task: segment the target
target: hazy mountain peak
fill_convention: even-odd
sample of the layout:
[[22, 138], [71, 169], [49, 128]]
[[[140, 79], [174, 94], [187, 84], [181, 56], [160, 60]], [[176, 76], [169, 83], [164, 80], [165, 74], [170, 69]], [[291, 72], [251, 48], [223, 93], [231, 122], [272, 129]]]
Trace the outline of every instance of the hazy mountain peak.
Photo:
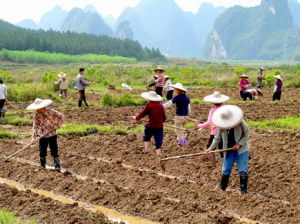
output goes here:
[[67, 15], [68, 12], [63, 10], [61, 6], [57, 5], [56, 5], [52, 10], [44, 14], [41, 19], [39, 25], [42, 29], [47, 30], [51, 29], [55, 30], [60, 31], [61, 27], [61, 25], [63, 21]]
[[16, 24], [17, 26], [28, 29], [32, 29], [36, 30], [39, 29], [38, 23], [37, 25], [32, 19], [26, 19]]
[[97, 9], [92, 5], [89, 4], [88, 6], [87, 4], [83, 10], [86, 12], [98, 13]]

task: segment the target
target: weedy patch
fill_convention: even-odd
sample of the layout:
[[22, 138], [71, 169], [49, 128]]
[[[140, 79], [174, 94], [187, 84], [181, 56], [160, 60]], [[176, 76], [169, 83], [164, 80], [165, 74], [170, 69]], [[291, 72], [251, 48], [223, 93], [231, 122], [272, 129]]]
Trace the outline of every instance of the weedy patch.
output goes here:
[[253, 127], [264, 129], [279, 130], [298, 131], [300, 131], [300, 117], [285, 117], [287, 118], [282, 118], [273, 120], [261, 121], [248, 121], [248, 124]]
[[17, 217], [15, 213], [9, 212], [4, 210], [0, 210], [0, 223], [3, 224], [37, 224], [37, 222], [33, 220], [31, 221], [22, 221]]
[[19, 137], [19, 134], [17, 133], [7, 131], [3, 130], [0, 130], [0, 139], [14, 139]]
[[6, 118], [1, 118], [0, 120], [0, 124], [4, 125], [9, 124], [9, 125], [22, 126], [31, 126], [32, 124], [32, 120], [26, 118], [12, 117], [4, 117]]

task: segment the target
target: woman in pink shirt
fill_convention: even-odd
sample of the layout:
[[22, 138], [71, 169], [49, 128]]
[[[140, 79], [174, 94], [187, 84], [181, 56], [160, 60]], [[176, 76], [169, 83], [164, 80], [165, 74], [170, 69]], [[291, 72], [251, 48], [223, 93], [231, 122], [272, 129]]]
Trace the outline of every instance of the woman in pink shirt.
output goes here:
[[156, 68], [158, 69], [154, 69], [154, 71], [157, 75], [156, 83], [155, 87], [155, 91], [158, 95], [162, 96], [163, 92], [163, 88], [165, 84], [164, 75], [165, 70], [161, 68]]
[[246, 75], [244, 74], [240, 76], [241, 79], [239, 83], [240, 89], [240, 95], [244, 102], [245, 101], [246, 101], [249, 96], [245, 91], [246, 91], [246, 90], [251, 88], [251, 84], [248, 80], [249, 77]]
[[[220, 94], [219, 92], [214, 92], [213, 94], [209, 95], [204, 98], [204, 101], [207, 102], [214, 104], [214, 107], [210, 109], [208, 117], [207, 122], [203, 123], [204, 124], [196, 123], [196, 124], [198, 128], [206, 128], [211, 127], [210, 137], [207, 146], [208, 149], [212, 143], [215, 136], [217, 132], [217, 127], [213, 125], [212, 119], [213, 115], [217, 109], [219, 109], [222, 105], [222, 104], [230, 99], [228, 96]], [[223, 148], [222, 147], [222, 143], [219, 144], [219, 149]], [[215, 158], [210, 158], [213, 160], [211, 161], [216, 161]], [[214, 157], [214, 154], [209, 155], [213, 157]]]

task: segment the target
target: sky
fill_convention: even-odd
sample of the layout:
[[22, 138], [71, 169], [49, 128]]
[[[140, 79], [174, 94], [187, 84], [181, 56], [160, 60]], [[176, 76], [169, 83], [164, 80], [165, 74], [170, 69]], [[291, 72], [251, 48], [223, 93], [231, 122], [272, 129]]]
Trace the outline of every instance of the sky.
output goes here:
[[[133, 7], [138, 4], [140, 0], [0, 0], [0, 18], [9, 22], [14, 23], [20, 22], [24, 19], [30, 18], [38, 23], [42, 15], [46, 12], [51, 10], [55, 5], [59, 5], [65, 10], [69, 10], [75, 7], [83, 8], [85, 6], [89, 4], [93, 5], [103, 16], [111, 15], [116, 18], [120, 15], [123, 10], [130, 6]], [[175, 0], [178, 5], [185, 11], [196, 12], [200, 6], [204, 2], [209, 2], [217, 6], [221, 6], [230, 7], [234, 5], [252, 6], [260, 4], [260, 0]]]

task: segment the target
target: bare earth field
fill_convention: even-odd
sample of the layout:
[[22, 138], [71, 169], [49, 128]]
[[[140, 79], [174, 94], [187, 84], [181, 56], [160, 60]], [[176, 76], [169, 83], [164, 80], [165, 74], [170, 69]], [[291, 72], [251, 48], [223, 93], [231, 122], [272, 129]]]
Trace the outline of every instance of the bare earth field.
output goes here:
[[[213, 167], [206, 157], [167, 161], [163, 170], [153, 154], [143, 152], [142, 133], [120, 135], [110, 134], [95, 134], [83, 137], [59, 136], [59, 143], [62, 165], [67, 172], [59, 173], [49, 169], [43, 169], [38, 166], [38, 148], [34, 146], [22, 152], [13, 161], [0, 163], [0, 203], [0, 207], [15, 211], [25, 219], [34, 218], [41, 223], [112, 223], [101, 214], [105, 207], [130, 216], [139, 217], [150, 221], [143, 221], [136, 219], [133, 223], [228, 224], [244, 223], [295, 224], [300, 223], [300, 146], [300, 136], [298, 132], [252, 129], [250, 142], [251, 148], [249, 194], [244, 196], [239, 195], [239, 181], [236, 171], [232, 173], [228, 190], [224, 192], [217, 189], [221, 172], [221, 158], [217, 154], [218, 162], [217, 167]], [[253, 121], [272, 119], [288, 116], [300, 116], [299, 89], [288, 89], [283, 95], [284, 102], [276, 103], [270, 102], [271, 90], [267, 90], [265, 98], [255, 102], [237, 103], [245, 112], [245, 119]], [[66, 115], [66, 122], [86, 123], [104, 125], [121, 125], [131, 129], [143, 123], [134, 121], [129, 117], [138, 113], [143, 107], [103, 108], [75, 109], [71, 106], [61, 110]], [[204, 149], [209, 136], [209, 130], [199, 132], [191, 129], [188, 139], [190, 143], [188, 147], [181, 147], [176, 144], [176, 137], [173, 131], [166, 130], [163, 149], [166, 156], [200, 152]], [[4, 157], [16, 151], [28, 143], [29, 139], [1, 139], [0, 150], [2, 161]], [[205, 122], [210, 105], [204, 103], [194, 104], [192, 117]], [[214, 90], [208, 89], [194, 90], [188, 93], [192, 99], [201, 99]], [[239, 93], [234, 89], [227, 89], [227, 94], [237, 101]], [[172, 124], [174, 110], [167, 112], [168, 124]], [[48, 155], [48, 164], [52, 166], [52, 158]], [[30, 131], [30, 127], [22, 127], [22, 131]], [[98, 96], [94, 94], [91, 98], [96, 102]], [[59, 108], [63, 104], [55, 104], [53, 108]], [[20, 127], [9, 127], [17, 131]], [[17, 106], [24, 109], [24, 103]], [[119, 216], [111, 215], [112, 219]], [[130, 217], [126, 219], [118, 218], [130, 221]], [[221, 92], [226, 93], [224, 88]]]

